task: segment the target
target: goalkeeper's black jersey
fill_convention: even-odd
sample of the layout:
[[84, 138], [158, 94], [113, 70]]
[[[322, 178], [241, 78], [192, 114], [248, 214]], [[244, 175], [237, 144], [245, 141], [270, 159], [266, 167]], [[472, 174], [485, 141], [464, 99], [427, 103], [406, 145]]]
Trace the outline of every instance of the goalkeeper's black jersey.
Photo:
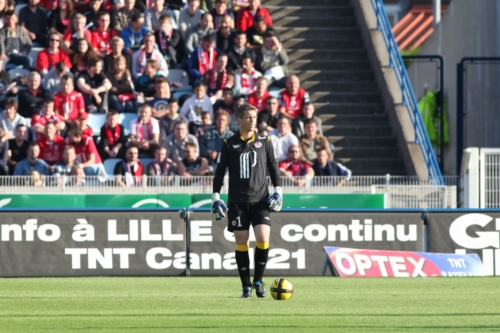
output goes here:
[[213, 188], [213, 192], [221, 193], [220, 192], [227, 167], [229, 174], [229, 184], [228, 203], [255, 203], [267, 200], [269, 195], [266, 177], [268, 169], [273, 186], [280, 186], [280, 176], [272, 142], [268, 136], [255, 133], [251, 139], [247, 140], [242, 139], [239, 132], [224, 141], [217, 159]]

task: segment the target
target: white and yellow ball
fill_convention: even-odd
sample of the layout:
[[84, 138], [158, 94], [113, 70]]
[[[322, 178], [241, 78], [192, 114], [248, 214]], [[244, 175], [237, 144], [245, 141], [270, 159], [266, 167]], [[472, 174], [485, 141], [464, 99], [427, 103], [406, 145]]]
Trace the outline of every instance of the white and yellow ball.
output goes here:
[[284, 278], [278, 278], [273, 281], [273, 282], [270, 288], [270, 290], [272, 297], [276, 300], [289, 300], [292, 296], [294, 292], [294, 290], [293, 286], [290, 281]]

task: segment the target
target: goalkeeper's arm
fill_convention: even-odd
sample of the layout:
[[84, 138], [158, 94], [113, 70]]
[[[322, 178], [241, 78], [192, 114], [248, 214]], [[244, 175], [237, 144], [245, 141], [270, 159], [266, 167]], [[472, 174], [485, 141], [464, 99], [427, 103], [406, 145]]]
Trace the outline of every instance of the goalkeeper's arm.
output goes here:
[[215, 167], [215, 172], [213, 184], [213, 193], [219, 194], [221, 190], [225, 173], [228, 166], [229, 160], [229, 148], [225, 139], [222, 144], [221, 150], [217, 157]]
[[270, 211], [277, 212], [281, 210], [282, 204], [282, 191], [280, 185], [281, 181], [279, 168], [276, 159], [273, 144], [268, 136], [268, 141], [266, 146], [267, 152], [266, 150], [267, 160], [267, 165], [272, 183], [274, 187], [274, 192], [272, 196], [268, 198], [269, 207]]
[[228, 165], [228, 161], [229, 151], [226, 140], [224, 140], [221, 150], [217, 158], [215, 168], [215, 173], [213, 185], [212, 204], [212, 215], [214, 219], [219, 220], [225, 217], [225, 213], [227, 212], [227, 208], [223, 201], [220, 198], [220, 191], [222, 187], [225, 172]]
[[272, 142], [268, 136], [268, 141], [266, 147], [266, 152], [267, 166], [271, 180], [272, 183], [275, 188], [281, 186], [280, 170], [279, 169], [278, 164], [276, 160], [274, 149]]

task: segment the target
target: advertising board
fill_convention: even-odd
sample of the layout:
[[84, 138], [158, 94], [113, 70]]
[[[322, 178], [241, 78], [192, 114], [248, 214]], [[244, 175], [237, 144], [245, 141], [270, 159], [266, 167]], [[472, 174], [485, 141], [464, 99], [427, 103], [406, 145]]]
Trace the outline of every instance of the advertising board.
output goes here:
[[477, 254], [468, 254], [464, 255], [456, 254], [440, 254], [419, 252], [352, 249], [332, 247], [325, 247], [325, 251], [335, 268], [336, 275], [343, 277], [435, 277], [439, 276], [452, 277], [475, 276], [484, 276], [485, 274], [482, 263]]
[[473, 211], [464, 211], [457, 210], [453, 211], [429, 211], [426, 216], [428, 231], [428, 251], [430, 252], [463, 254], [468, 253], [477, 253], [481, 259], [483, 263], [486, 275], [500, 275], [500, 212], [496, 211], [481, 210]]
[[[290, 276], [312, 276], [321, 274], [325, 256], [323, 246], [332, 246], [367, 249], [415, 251], [423, 251], [423, 222], [420, 211], [391, 213], [387, 212], [290, 212], [286, 211], [271, 215], [271, 234], [269, 258], [266, 268], [267, 274]], [[189, 250], [192, 259], [190, 268], [190, 276], [213, 276], [238, 275], [234, 256], [235, 246], [233, 234], [227, 231], [227, 219], [212, 222], [211, 212], [190, 212], [189, 221], [190, 237]], [[253, 250], [255, 246], [255, 238], [251, 232], [250, 243], [250, 252], [251, 268], [253, 268]]]
[[103, 212], [91, 211], [27, 212], [0, 212], [0, 277], [79, 276], [139, 276], [184, 275], [186, 268], [185, 251], [186, 247], [185, 224], [178, 211], [159, 210], [155, 211], [109, 211]]

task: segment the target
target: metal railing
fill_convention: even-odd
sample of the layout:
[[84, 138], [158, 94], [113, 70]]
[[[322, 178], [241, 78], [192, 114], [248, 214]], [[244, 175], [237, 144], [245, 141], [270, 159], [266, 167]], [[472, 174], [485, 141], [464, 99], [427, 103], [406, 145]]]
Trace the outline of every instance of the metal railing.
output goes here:
[[415, 141], [420, 147], [429, 171], [429, 178], [435, 184], [440, 185], [444, 185], [443, 177], [432, 146], [431, 144], [418, 108], [417, 102], [402, 58], [392, 32], [391, 26], [386, 13], [382, 0], [371, 0], [377, 19], [377, 29], [381, 31], [389, 54], [389, 64], [394, 70], [399, 84], [402, 91], [402, 103], [407, 107], [415, 132]]
[[468, 148], [464, 150], [461, 166], [461, 189], [459, 199], [462, 208], [478, 208], [495, 209], [500, 208], [500, 148]]
[[500, 149], [496, 148], [481, 148], [479, 157], [480, 167], [480, 208], [486, 208], [491, 209], [496, 208], [500, 208]]
[[[352, 176], [348, 181], [343, 177], [316, 177], [306, 180], [299, 186], [284, 176], [281, 180], [284, 193], [311, 194], [371, 194], [386, 193], [387, 208], [445, 208], [456, 207], [456, 197], [458, 177], [443, 177], [444, 185], [437, 185], [431, 180], [422, 180], [417, 177], [397, 176]], [[146, 177], [146, 176], [124, 179], [120, 182], [114, 177], [104, 179], [100, 177], [56, 176], [39, 177], [27, 176], [2, 176], [0, 180], [0, 195], [21, 194], [193, 194], [212, 193], [213, 176], [183, 177]], [[227, 178], [221, 192], [227, 194]], [[273, 186], [268, 178], [268, 184], [271, 192]]]

